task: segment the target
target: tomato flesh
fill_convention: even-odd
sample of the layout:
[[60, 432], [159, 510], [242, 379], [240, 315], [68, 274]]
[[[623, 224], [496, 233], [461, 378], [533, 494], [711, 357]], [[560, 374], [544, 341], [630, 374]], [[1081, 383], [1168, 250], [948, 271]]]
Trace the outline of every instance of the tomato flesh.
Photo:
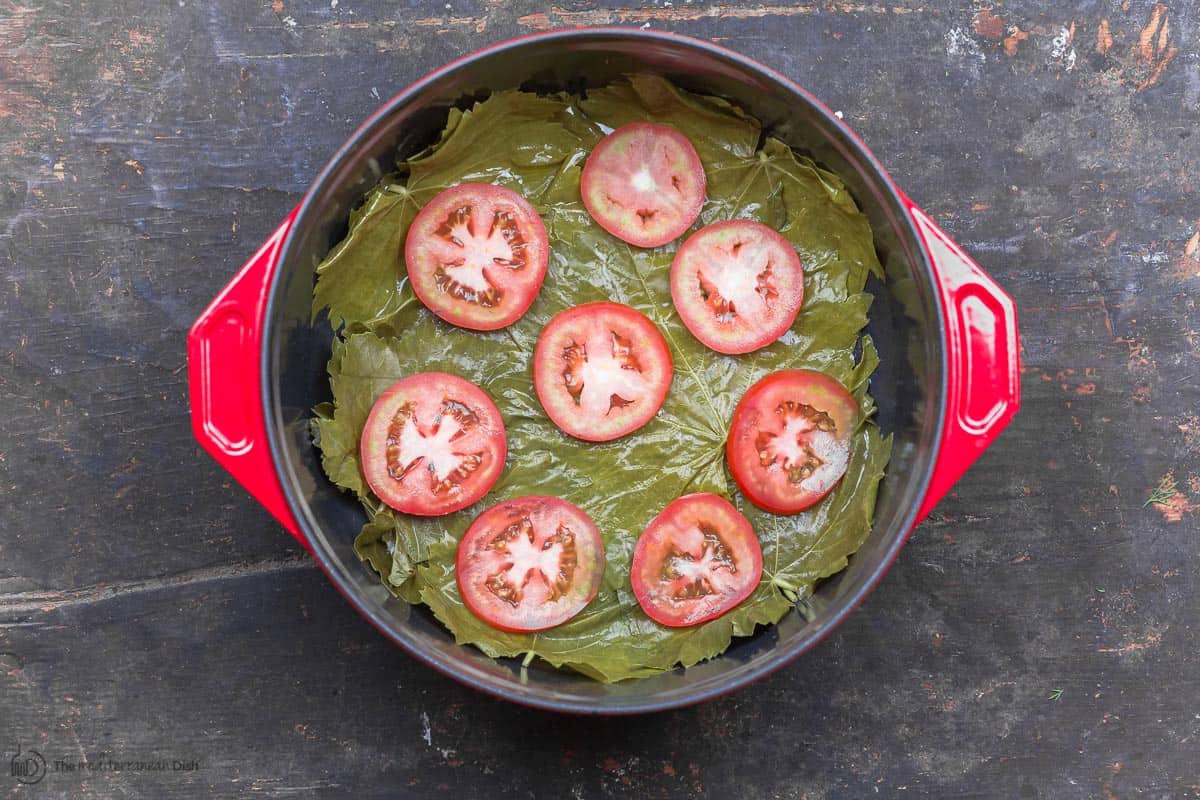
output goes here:
[[734, 411], [727, 446], [727, 459], [735, 481], [749, 500], [764, 510], [781, 514], [797, 513], [811, 507], [830, 492], [846, 472], [851, 453], [850, 440], [859, 415], [857, 403], [841, 384], [825, 374], [807, 370], [786, 370], [770, 374], [749, 389]]
[[790, 328], [799, 312], [804, 299], [804, 276], [800, 260], [792, 245], [777, 232], [758, 222], [739, 219], [708, 225], [689, 237], [676, 254], [672, 264], [670, 277], [672, 300], [684, 324], [694, 336], [711, 349], [726, 354], [747, 353], [771, 344]]
[[360, 445], [361, 466], [369, 487], [380, 500], [400, 512], [433, 517], [459, 510], [481, 499], [493, 487], [505, 464], [507, 440], [501, 415], [492, 400], [479, 387], [457, 376], [444, 373], [422, 373], [402, 379], [387, 389], [375, 402], [364, 427]]
[[691, 226], [699, 214], [705, 198], [706, 178], [700, 159], [693, 145], [682, 133], [666, 125], [638, 122], [619, 127], [599, 142], [588, 157], [581, 176], [582, 199], [593, 219], [606, 230], [622, 240], [641, 247], [655, 247], [671, 242]]
[[487, 184], [463, 183], [446, 189], [424, 206], [414, 219], [405, 239], [405, 260], [412, 288], [422, 303], [445, 322], [473, 330], [494, 330], [507, 326], [522, 316], [532, 303], [544, 280], [550, 250], [544, 224], [529, 202], [511, 189]]
[[499, 503], [482, 513], [469, 528], [457, 546], [456, 575], [460, 594], [470, 611], [493, 627], [512, 632], [539, 631], [559, 625], [577, 615], [598, 593], [605, 562], [602, 538], [592, 519], [578, 507], [557, 497], [527, 496]]
[[695, 625], [721, 616], [739, 604], [754, 591], [762, 577], [761, 547], [750, 522], [725, 499], [715, 494], [699, 493], [681, 497], [671, 503], [650, 523], [637, 542], [632, 560], [631, 581], [635, 596], [647, 615], [661, 624], [676, 627]]
[[564, 433], [583, 440], [596, 442], [612, 440], [632, 432], [652, 419], [665, 400], [672, 378], [672, 362], [663, 336], [649, 319], [631, 307], [611, 302], [598, 302], [570, 308], [556, 315], [541, 332], [534, 352], [534, 388], [549, 417]]

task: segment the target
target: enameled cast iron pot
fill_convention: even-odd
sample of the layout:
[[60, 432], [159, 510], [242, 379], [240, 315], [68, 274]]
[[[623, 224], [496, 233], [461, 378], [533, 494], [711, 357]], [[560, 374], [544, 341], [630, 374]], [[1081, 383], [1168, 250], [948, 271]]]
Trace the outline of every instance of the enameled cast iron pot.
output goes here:
[[[487, 48], [438, 70], [393, 98], [364, 123], [323, 170], [302, 202], [197, 320], [188, 341], [194, 431], [203, 445], [302, 542], [349, 602], [385, 635], [427, 664], [473, 687], [531, 706], [574, 712], [631, 713], [681, 706], [728, 692], [772, 671], [809, 649], [847, 616], [881, 578], [913, 528], [1008, 422], [1018, 408], [1018, 346], [1014, 303], [893, 182], [858, 137], [820, 102], [783, 76], [728, 50], [690, 38], [642, 30], [584, 29], [534, 35]], [[311, 407], [330, 398], [326, 374], [332, 335], [325, 321], [309, 322], [316, 266], [345, 233], [350, 210], [380, 177], [380, 165], [423, 148], [441, 132], [449, 106], [512, 87], [551, 90], [603, 85], [625, 73], [658, 73], [693, 91], [722, 96], [756, 116], [768, 131], [842, 176], [871, 223], [887, 280], [867, 289], [876, 295], [868, 330], [880, 349], [881, 365], [871, 381], [882, 430], [895, 435], [892, 459], [880, 489], [872, 534], [843, 572], [819, 586], [804, 616], [792, 611], [778, 625], [735, 643], [723, 656], [689, 669], [610, 685], [536, 664], [524, 671], [514, 660], [491, 660], [471, 647], [459, 646], [424, 608], [413, 608], [389, 595], [351, 547], [364, 521], [361, 505], [326, 479], [308, 432]]]

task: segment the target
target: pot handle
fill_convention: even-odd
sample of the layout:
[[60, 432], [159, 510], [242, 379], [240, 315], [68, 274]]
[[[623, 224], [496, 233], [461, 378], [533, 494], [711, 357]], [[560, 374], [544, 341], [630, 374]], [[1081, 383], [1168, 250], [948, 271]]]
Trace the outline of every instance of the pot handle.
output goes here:
[[947, 414], [929, 488], [917, 515], [918, 524], [1007, 425], [1019, 408], [1020, 386], [1020, 361], [1015, 302], [916, 205], [908, 201], [909, 211], [931, 257], [946, 322], [946, 346], [948, 357]]
[[296, 215], [294, 209], [254, 256], [222, 290], [192, 326], [188, 339], [189, 387], [193, 432], [202, 446], [307, 548], [280, 484], [270, 453], [263, 409], [260, 363], [267, 293], [277, 265], [280, 246]]

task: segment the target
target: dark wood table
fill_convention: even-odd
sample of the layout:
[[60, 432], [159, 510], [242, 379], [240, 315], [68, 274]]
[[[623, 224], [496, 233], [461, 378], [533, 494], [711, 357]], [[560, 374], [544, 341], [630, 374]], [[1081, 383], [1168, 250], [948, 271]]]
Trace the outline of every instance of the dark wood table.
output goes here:
[[[0, 0], [0, 789], [5, 797], [119, 798], [274, 797], [1200, 798], [1200, 318], [1193, 299], [1200, 286], [1200, 1], [971, 2], [920, 0], [877, 2], [591, 4], [345, 0], [84, 0], [24, 4]], [[760, 684], [697, 708], [630, 719], [581, 719], [526, 710], [481, 696], [422, 666], [380, 636], [343, 601], [299, 546], [198, 448], [189, 429], [184, 336], [193, 319], [293, 205], [336, 146], [386, 97], [432, 68], [488, 43], [547, 28], [610, 23], [666, 29], [723, 43], [798, 79], [846, 117], [908, 191], [1013, 294], [1021, 310], [1024, 408], [1012, 426], [917, 531], [886, 580], [855, 615], [812, 653]]]

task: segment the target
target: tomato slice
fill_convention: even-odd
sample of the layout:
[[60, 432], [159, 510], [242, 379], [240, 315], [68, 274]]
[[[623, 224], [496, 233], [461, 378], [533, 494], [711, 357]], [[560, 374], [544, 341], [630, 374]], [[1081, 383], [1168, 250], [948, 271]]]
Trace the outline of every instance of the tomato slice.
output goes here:
[[405, 239], [405, 261], [413, 290], [423, 304], [444, 321], [468, 329], [484, 331], [502, 328], [519, 319], [532, 303], [545, 278], [549, 251], [545, 225], [530, 203], [511, 189], [487, 184], [463, 183], [446, 189], [429, 201], [414, 218]]
[[569, 308], [555, 316], [541, 332], [534, 352], [533, 377], [536, 394], [551, 420], [566, 434], [586, 441], [599, 442], [619, 438], [646, 424], [658, 411], [666, 397], [672, 378], [672, 361], [663, 336], [648, 318], [629, 306], [610, 302], [598, 302]]
[[505, 464], [507, 440], [500, 412], [485, 392], [465, 379], [445, 373], [420, 373], [400, 380], [385, 391], [374, 404], [365, 425], [360, 446], [361, 465], [368, 484], [378, 498], [396, 510], [414, 515], [431, 516], [446, 514], [468, 506], [483, 497], [496, 482]]
[[801, 307], [804, 296], [804, 276], [800, 259], [791, 244], [777, 232], [758, 222], [741, 219], [707, 225], [694, 234], [681, 246], [672, 263], [670, 278], [672, 299], [681, 319], [694, 336], [711, 349], [724, 354], [748, 353], [772, 343], [791, 327]]
[[690, 141], [679, 131], [663, 125], [639, 122], [619, 127], [599, 142], [588, 157], [581, 175], [581, 191], [584, 204], [595, 221], [614, 236], [639, 247], [655, 247], [671, 242], [691, 226], [699, 214], [705, 198], [706, 178], [699, 156]]
[[456, 576], [461, 597], [473, 614], [494, 627], [511, 632], [540, 631], [564, 623], [580, 612], [598, 593], [606, 561], [600, 534], [591, 518], [577, 506], [556, 497], [526, 496], [496, 504], [476, 518], [459, 543], [456, 561]]
[[829, 493], [845, 473], [850, 459], [850, 441], [858, 416], [858, 404], [841, 384], [825, 374], [807, 370], [786, 370], [769, 374], [751, 387], [735, 409], [727, 442], [727, 459], [733, 477], [747, 498], [762, 509], [779, 514], [792, 514], [811, 507]]
[[723, 615], [748, 597], [758, 585], [762, 572], [762, 554], [758, 539], [749, 521], [729, 502], [716, 494], [698, 493], [677, 498], [652, 520], [637, 542], [632, 560], [631, 581], [635, 596], [647, 615], [660, 624], [675, 627], [695, 625]]

